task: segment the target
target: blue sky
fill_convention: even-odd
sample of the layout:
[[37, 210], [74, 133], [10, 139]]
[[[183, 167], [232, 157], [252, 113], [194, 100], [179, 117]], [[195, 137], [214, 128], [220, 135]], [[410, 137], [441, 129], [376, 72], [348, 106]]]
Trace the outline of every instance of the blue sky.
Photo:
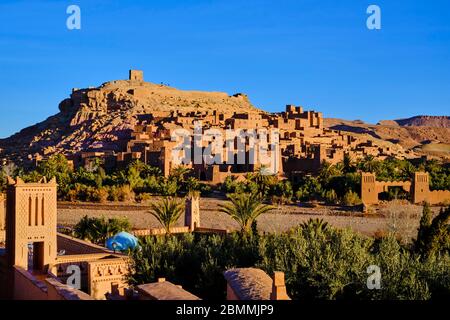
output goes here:
[[[72, 87], [98, 86], [107, 80], [126, 79], [128, 68], [144, 69], [146, 81], [167, 83], [176, 88], [247, 93], [254, 104], [267, 111], [280, 111], [287, 104], [295, 104], [321, 111], [328, 117], [359, 119], [374, 123], [380, 120], [407, 117], [420, 114], [449, 115], [450, 95], [450, 0], [415, 0], [379, 1], [342, 0], [214, 1], [175, 0], [107, 1], [94, 0], [76, 1], [19, 1], [1, 0], [0, 6], [0, 137], [5, 137], [27, 126], [43, 120], [58, 111], [58, 103], [69, 95]], [[374, 32], [366, 28], [366, 9], [371, 3], [381, 7], [382, 29]], [[80, 5], [82, 29], [70, 31], [66, 27], [66, 8], [72, 4]]]

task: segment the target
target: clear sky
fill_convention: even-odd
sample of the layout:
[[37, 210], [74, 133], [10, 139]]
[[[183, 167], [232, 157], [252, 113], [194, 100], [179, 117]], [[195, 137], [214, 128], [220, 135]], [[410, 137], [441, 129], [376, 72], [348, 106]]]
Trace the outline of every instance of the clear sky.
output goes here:
[[[382, 119], [394, 119], [422, 114], [449, 115], [450, 97], [450, 0], [372, 0], [282, 0], [274, 1], [238, 0], [150, 0], [130, 1], [118, 0], [22, 1], [0, 0], [0, 137], [4, 137], [57, 113], [59, 102], [70, 94], [72, 87], [97, 86], [106, 81], [127, 78], [128, 68], [144, 69], [146, 81], [158, 83], [163, 82], [177, 88], [246, 93], [256, 106], [268, 111], [281, 111], [285, 104], [295, 104], [323, 112], [325, 116], [363, 120], [374, 123]], [[381, 7], [381, 30], [369, 30], [366, 26], [367, 8], [371, 3]], [[67, 30], [67, 7], [73, 3], [81, 8], [81, 30]]]

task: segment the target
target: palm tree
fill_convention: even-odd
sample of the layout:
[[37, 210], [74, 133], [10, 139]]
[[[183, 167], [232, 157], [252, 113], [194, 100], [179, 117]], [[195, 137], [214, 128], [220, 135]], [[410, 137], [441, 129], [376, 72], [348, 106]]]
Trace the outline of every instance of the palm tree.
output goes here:
[[405, 163], [401, 170], [402, 174], [402, 178], [404, 179], [408, 179], [413, 177], [415, 172], [416, 172], [416, 167], [409, 162], [405, 162]]
[[172, 169], [170, 173], [170, 177], [169, 178], [173, 179], [178, 182], [184, 181], [186, 176], [190, 174], [191, 174], [192, 170], [189, 168], [181, 165]]
[[74, 226], [74, 236], [81, 239], [90, 241], [94, 243], [100, 244], [104, 244], [107, 239], [122, 231], [128, 231], [131, 229], [131, 225], [127, 218], [111, 218], [107, 219], [104, 217], [91, 217], [85, 216]]
[[74, 236], [78, 238], [83, 240], [87, 240], [91, 241], [92, 239], [92, 222], [90, 218], [86, 215], [74, 226]]
[[233, 194], [227, 195], [230, 201], [230, 202], [224, 204], [220, 204], [219, 207], [220, 207], [219, 211], [227, 214], [233, 218], [234, 220], [238, 222], [241, 228], [241, 232], [246, 233], [250, 232], [252, 223], [256, 220], [258, 216], [269, 211], [273, 209], [273, 207], [268, 205], [262, 204], [260, 195], [249, 193], [240, 193], [238, 194]]
[[328, 228], [328, 222], [326, 222], [322, 219], [318, 219], [318, 218], [314, 219], [310, 218], [307, 222], [301, 223], [300, 226], [303, 232], [306, 232], [307, 234], [316, 235], [323, 234]]
[[165, 198], [158, 203], [151, 203], [151, 209], [150, 213], [159, 221], [166, 231], [166, 234], [170, 234], [170, 230], [173, 225], [177, 222], [184, 210], [183, 204], [179, 201], [173, 198]]
[[269, 190], [272, 185], [276, 184], [277, 180], [275, 175], [273, 174], [268, 174], [268, 168], [264, 166], [262, 166], [258, 168], [258, 169], [255, 173], [248, 175], [247, 179], [251, 181], [253, 181], [257, 184], [258, 188], [259, 195], [262, 197], [266, 196], [267, 191]]
[[319, 177], [321, 181], [324, 185], [328, 184], [331, 178], [331, 177], [341, 175], [342, 173], [342, 168], [338, 167], [337, 165], [333, 165], [325, 160], [323, 160], [320, 167], [319, 173]]
[[345, 173], [353, 172], [354, 171], [353, 160], [348, 152], [347, 151], [344, 155], [343, 161], [343, 169]]
[[376, 158], [372, 155], [366, 155], [362, 161], [360, 162], [360, 166], [364, 172], [366, 172], [377, 173], [379, 166], [379, 161], [375, 159]]

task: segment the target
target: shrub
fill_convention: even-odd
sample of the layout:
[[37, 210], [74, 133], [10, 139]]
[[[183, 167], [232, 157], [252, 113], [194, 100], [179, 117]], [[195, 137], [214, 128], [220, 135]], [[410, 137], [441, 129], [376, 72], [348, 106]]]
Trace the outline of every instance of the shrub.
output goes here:
[[136, 201], [141, 203], [146, 202], [152, 199], [153, 198], [151, 194], [149, 193], [141, 193], [137, 195], [136, 195], [135, 199]]
[[358, 205], [362, 203], [357, 193], [352, 191], [348, 191], [344, 196], [342, 200], [342, 203], [347, 206], [351, 206]]
[[293, 195], [293, 191], [291, 183], [287, 180], [283, 181], [281, 181], [271, 186], [270, 193], [273, 197], [272, 198], [273, 202], [277, 202], [280, 204], [284, 204], [286, 201], [287, 203], [291, 202]]
[[71, 202], [75, 202], [77, 199], [77, 194], [76, 190], [73, 190], [73, 189], [69, 191], [67, 195], [66, 199]]
[[178, 189], [178, 185], [177, 180], [164, 179], [164, 180], [160, 182], [158, 193], [161, 195], [166, 196], [176, 196]]
[[[154, 236], [141, 239], [141, 250], [134, 250], [131, 254], [131, 271], [128, 281], [133, 285], [157, 281], [157, 277], [165, 277], [203, 298], [215, 300], [224, 298], [226, 293], [226, 285], [223, 275], [224, 270], [235, 267], [259, 267], [269, 274], [276, 270], [285, 272], [287, 290], [291, 298], [305, 300], [320, 299], [447, 299], [450, 295], [450, 258], [448, 254], [435, 255], [421, 262], [420, 257], [391, 236], [374, 239], [363, 236], [348, 229], [336, 229], [317, 219], [303, 224], [287, 233], [262, 235], [233, 233], [224, 236], [201, 234], [172, 235], [168, 237]], [[366, 269], [371, 265], [378, 265], [382, 271], [381, 290], [368, 290], [367, 285], [368, 274]]]
[[89, 201], [103, 203], [107, 202], [108, 196], [108, 191], [106, 188], [102, 187], [98, 188], [90, 187], [89, 190]]
[[331, 204], [337, 204], [339, 200], [338, 201], [338, 197], [336, 193], [332, 188], [331, 190], [329, 190], [325, 191], [323, 196], [325, 200], [326, 203]]
[[422, 217], [420, 221], [420, 226], [419, 226], [417, 239], [415, 243], [416, 251], [427, 257], [434, 255], [441, 254], [450, 253], [450, 228], [449, 224], [450, 218], [450, 207], [444, 210], [442, 209], [438, 215], [432, 220], [432, 214], [428, 204], [425, 204]]
[[160, 277], [164, 277], [175, 283], [180, 284], [187, 290], [201, 297], [212, 300], [223, 300], [226, 296], [226, 282], [222, 272], [229, 268], [236, 267], [248, 267], [256, 265], [259, 253], [257, 237], [239, 235], [235, 233], [224, 236], [209, 234], [189, 234], [172, 235], [168, 237], [162, 236], [148, 236], [140, 239], [140, 249], [133, 250], [130, 254], [131, 259], [130, 264], [131, 271], [128, 277], [128, 282], [132, 285], [155, 282]]
[[132, 189], [129, 185], [122, 185], [124, 186], [120, 186], [117, 190], [117, 195], [118, 201], [123, 202], [130, 202], [135, 200], [135, 195]]
[[73, 233], [75, 237], [95, 243], [104, 245], [105, 241], [110, 237], [122, 231], [127, 231], [131, 230], [131, 224], [127, 218], [111, 218], [107, 219], [104, 217], [99, 218], [97, 217], [91, 217], [85, 216], [75, 225]]

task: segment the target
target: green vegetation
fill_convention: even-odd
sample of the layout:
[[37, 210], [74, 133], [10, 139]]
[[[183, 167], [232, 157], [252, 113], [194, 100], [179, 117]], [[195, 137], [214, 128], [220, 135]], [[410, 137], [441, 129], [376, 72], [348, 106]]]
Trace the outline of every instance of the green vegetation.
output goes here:
[[164, 228], [167, 234], [171, 233], [170, 229], [178, 220], [184, 211], [184, 207], [183, 203], [175, 199], [171, 198], [165, 198], [160, 202], [150, 204], [151, 208], [150, 214], [152, 214], [160, 223]]
[[[315, 299], [448, 299], [450, 295], [450, 258], [448, 248], [449, 238], [448, 225], [444, 228], [444, 221], [448, 222], [449, 208], [429, 223], [429, 218], [425, 218], [423, 223], [427, 229], [420, 228], [418, 238], [425, 239], [431, 237], [432, 249], [425, 254], [421, 245], [408, 245], [400, 243], [393, 234], [377, 239], [362, 236], [348, 229], [342, 230], [333, 228], [321, 220], [311, 220], [286, 233], [262, 235], [238, 232], [222, 236], [209, 234], [192, 234], [172, 235], [168, 237], [150, 236], [140, 239], [140, 249], [130, 252], [132, 272], [129, 277], [130, 285], [153, 282], [159, 277], [164, 277], [174, 283], [182, 285], [185, 289], [205, 299], [224, 299], [226, 292], [226, 285], [223, 275], [224, 270], [235, 267], [258, 267], [270, 274], [274, 271], [285, 271], [288, 293], [294, 299], [308, 300]], [[381, 290], [369, 290], [366, 285], [368, 277], [367, 268], [371, 265], [379, 266], [381, 271]]]
[[450, 219], [450, 209], [445, 210], [441, 210], [440, 214], [433, 219], [429, 205], [425, 204], [420, 222], [417, 239], [415, 244], [416, 250], [426, 257], [443, 254], [450, 254], [450, 227], [449, 223]]
[[250, 233], [252, 225], [260, 215], [269, 211], [273, 208], [272, 207], [261, 203], [261, 195], [254, 193], [237, 193], [233, 194], [228, 194], [229, 202], [219, 205], [220, 209], [218, 210], [227, 214], [240, 224], [241, 232], [246, 233]]
[[64, 155], [55, 155], [44, 161], [40, 162], [35, 170], [27, 172], [20, 168], [1, 168], [0, 173], [0, 192], [6, 187], [6, 179], [7, 175], [14, 177], [19, 176], [26, 182], [38, 182], [44, 175], [48, 180], [55, 176], [58, 184], [58, 199], [69, 201], [85, 201], [102, 203], [108, 201], [145, 201], [153, 194], [167, 196], [183, 195], [191, 191], [199, 191], [204, 195], [211, 192], [211, 188], [192, 177], [192, 170], [182, 167], [176, 168], [169, 177], [164, 177], [159, 168], [153, 167], [138, 161], [131, 163], [127, 168], [108, 173], [103, 169], [101, 161], [97, 159], [91, 162], [89, 166], [73, 170]]
[[104, 217], [99, 218], [93, 217], [84, 216], [74, 227], [72, 235], [78, 238], [97, 244], [101, 245], [105, 245], [107, 239], [122, 231], [131, 231], [131, 224], [127, 218], [111, 218], [107, 219]]
[[[264, 167], [254, 173], [247, 174], [245, 181], [239, 181], [234, 177], [230, 176], [217, 188], [224, 193], [252, 193], [273, 204], [284, 204], [296, 201], [322, 201], [329, 204], [347, 205], [351, 206], [359, 204], [360, 178], [359, 171], [374, 172], [379, 180], [410, 180], [417, 170], [430, 172], [430, 190], [450, 190], [450, 164], [439, 162], [435, 160], [423, 161], [414, 165], [407, 160], [389, 159], [381, 161], [367, 155], [364, 159], [356, 161], [345, 155], [343, 162], [333, 165], [323, 162], [317, 175], [305, 175], [287, 180], [280, 181], [274, 176], [264, 174]], [[151, 199], [151, 195], [174, 196], [183, 196], [192, 191], [199, 191], [204, 196], [211, 193], [213, 187], [201, 182], [193, 176], [192, 170], [181, 166], [174, 169], [169, 177], [164, 177], [159, 168], [153, 167], [138, 161], [133, 162], [126, 168], [108, 172], [104, 170], [99, 159], [92, 161], [89, 166], [73, 170], [64, 156], [57, 155], [39, 163], [35, 170], [28, 172], [10, 165], [0, 170], [0, 191], [5, 189], [7, 175], [20, 177], [27, 182], [36, 182], [43, 176], [49, 179], [55, 176], [59, 185], [58, 196], [59, 200], [100, 202], [111, 201], [133, 201], [144, 202]], [[409, 195], [400, 188], [393, 187], [388, 192], [380, 194], [380, 198], [386, 200], [407, 199]]]

